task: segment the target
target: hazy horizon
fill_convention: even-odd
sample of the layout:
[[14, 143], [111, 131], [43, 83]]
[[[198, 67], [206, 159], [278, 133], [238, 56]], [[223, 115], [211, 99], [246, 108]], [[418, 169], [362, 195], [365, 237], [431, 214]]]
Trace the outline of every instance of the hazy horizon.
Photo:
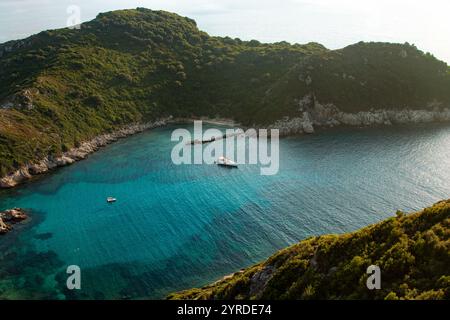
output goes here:
[[245, 2], [234, 0], [209, 1], [205, 0], [176, 1], [172, 0], [127, 0], [123, 1], [99, 0], [3, 0], [0, 4], [0, 43], [26, 37], [44, 30], [65, 27], [69, 15], [67, 11], [68, 6], [75, 5], [80, 6], [82, 22], [94, 19], [98, 13], [112, 10], [141, 7], [170, 11], [196, 20], [200, 29], [207, 32], [211, 35], [236, 37], [246, 40], [256, 39], [262, 42], [286, 41], [294, 43], [318, 42], [331, 49], [337, 49], [361, 41], [376, 41], [401, 43], [408, 42], [450, 64], [450, 47], [448, 40], [450, 33], [450, 23], [446, 16], [450, 10], [450, 2], [443, 0], [418, 1], [398, 0], [394, 2], [386, 0], [342, 0], [338, 2], [331, 0], [287, 0], [278, 2], [265, 0], [249, 0]]

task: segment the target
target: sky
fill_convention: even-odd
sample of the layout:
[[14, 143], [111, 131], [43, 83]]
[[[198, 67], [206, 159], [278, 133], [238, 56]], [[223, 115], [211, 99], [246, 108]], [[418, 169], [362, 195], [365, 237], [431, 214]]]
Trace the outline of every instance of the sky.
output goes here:
[[450, 1], [445, 0], [271, 0], [102, 0], [0, 0], [0, 43], [10, 40], [22, 38], [46, 29], [65, 27], [69, 16], [66, 9], [71, 5], [79, 6], [81, 21], [92, 20], [98, 13], [118, 9], [143, 7], [174, 12], [195, 19], [200, 29], [207, 32], [211, 35], [237, 37], [246, 40], [256, 39], [262, 42], [286, 41], [296, 43], [318, 42], [331, 49], [336, 49], [361, 41], [409, 42], [426, 52], [430, 52], [440, 59], [450, 63]]

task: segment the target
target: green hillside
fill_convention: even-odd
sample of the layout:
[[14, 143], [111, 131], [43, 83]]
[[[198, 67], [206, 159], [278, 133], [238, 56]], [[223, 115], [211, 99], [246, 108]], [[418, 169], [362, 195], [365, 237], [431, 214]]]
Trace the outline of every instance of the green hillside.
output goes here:
[[232, 118], [244, 124], [267, 124], [286, 116], [298, 115], [298, 100], [308, 94], [313, 94], [320, 102], [333, 103], [342, 110], [349, 111], [368, 110], [374, 108], [403, 108], [450, 107], [450, 71], [446, 64], [408, 44], [359, 43], [340, 50], [331, 51], [316, 43], [303, 45], [284, 43], [262, 44], [257, 41], [244, 42], [238, 39], [212, 37], [198, 29], [194, 21], [171, 13], [138, 8], [101, 14], [94, 20], [83, 24], [80, 30], [62, 29], [42, 32], [29, 38], [0, 45], [0, 176], [10, 172], [28, 162], [50, 155], [58, 154], [100, 133], [108, 132], [125, 124], [148, 121], [167, 116], [184, 117], [203, 116]]
[[[277, 253], [264, 262], [244, 270], [214, 284], [198, 289], [194, 289], [172, 294], [167, 298], [172, 299], [450, 299], [450, 200], [446, 200], [420, 212], [406, 215], [397, 211], [397, 216], [355, 232], [341, 235], [328, 235], [310, 238]], [[381, 290], [368, 290], [366, 284], [367, 276], [366, 272], [369, 265], [377, 265], [381, 271]]]

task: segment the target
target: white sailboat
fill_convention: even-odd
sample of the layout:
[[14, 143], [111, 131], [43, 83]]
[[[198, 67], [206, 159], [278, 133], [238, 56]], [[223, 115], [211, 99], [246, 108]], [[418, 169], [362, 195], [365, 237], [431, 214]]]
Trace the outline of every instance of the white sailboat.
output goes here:
[[215, 161], [216, 164], [220, 166], [233, 167], [238, 167], [237, 163], [223, 156], [220, 156], [217, 161]]

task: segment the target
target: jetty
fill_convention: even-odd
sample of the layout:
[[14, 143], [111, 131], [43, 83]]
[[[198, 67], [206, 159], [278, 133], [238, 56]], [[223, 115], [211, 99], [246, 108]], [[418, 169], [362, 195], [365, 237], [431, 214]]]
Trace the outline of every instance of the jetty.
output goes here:
[[222, 136], [216, 137], [214, 136], [208, 139], [201, 139], [203, 140], [196, 139], [189, 142], [188, 144], [194, 145], [195, 144], [202, 144], [209, 143], [220, 140], [224, 139], [229, 138], [240, 135], [241, 134], [245, 134], [242, 132], [234, 132], [236, 133], [228, 134], [224, 133]]

